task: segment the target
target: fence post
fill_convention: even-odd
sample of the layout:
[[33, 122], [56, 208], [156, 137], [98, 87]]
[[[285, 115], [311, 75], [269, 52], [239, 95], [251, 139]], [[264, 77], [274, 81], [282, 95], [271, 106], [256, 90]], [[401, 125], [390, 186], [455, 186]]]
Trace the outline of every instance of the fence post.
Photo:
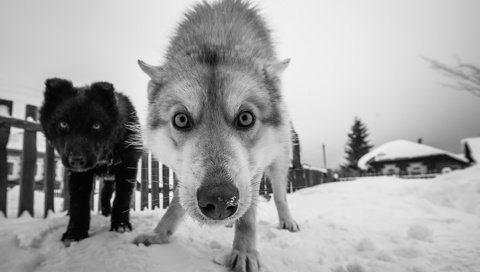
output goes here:
[[266, 190], [266, 184], [265, 175], [262, 175], [262, 177], [260, 181], [259, 191], [259, 195], [263, 195], [265, 196], [267, 195]]
[[144, 152], [141, 159], [141, 182], [140, 209], [143, 210], [146, 208], [148, 209], [148, 195], [149, 191], [148, 182], [148, 153], [149, 152], [145, 151]]
[[[23, 144], [22, 161], [22, 173], [20, 183], [20, 187], [19, 206], [18, 217], [25, 211], [29, 212], [32, 217], [34, 216], [34, 180], [37, 157], [36, 138], [36, 130], [25, 129], [24, 132]], [[27, 105], [25, 118], [26, 120], [30, 119], [37, 120], [37, 108], [31, 105]]]
[[169, 193], [170, 189], [169, 182], [169, 169], [166, 165], [162, 165], [162, 179], [163, 183], [162, 185], [163, 203], [163, 207], [164, 209], [168, 207], [169, 205]]
[[300, 151], [300, 145], [299, 138], [297, 133], [293, 127], [293, 124], [290, 124], [291, 128], [292, 148], [293, 157], [292, 160], [292, 164], [294, 169], [301, 169], [302, 167]]
[[328, 182], [332, 182], [334, 181], [332, 169], [327, 169], [327, 175], [326, 180], [327, 184]]
[[153, 210], [156, 206], [156, 208], [160, 208], [160, 204], [159, 193], [160, 193], [159, 186], [160, 181], [159, 168], [159, 161], [153, 157], [151, 162], [152, 166], [152, 171], [151, 184], [152, 190], [151, 195], [152, 193], [151, 200], [152, 202], [151, 206]]
[[46, 144], [45, 169], [44, 176], [44, 191], [45, 195], [44, 202], [44, 217], [46, 218], [50, 209], [54, 213], [54, 196], [55, 174], [55, 160], [54, 149], [47, 139]]
[[295, 183], [294, 180], [295, 182], [294, 170], [291, 168], [289, 168], [288, 175], [288, 180], [287, 193], [291, 193], [293, 192], [293, 188]]
[[174, 183], [173, 186], [174, 184], [174, 189], [177, 189], [178, 182], [179, 182], [177, 177], [174, 171], [173, 174]]
[[[7, 217], [7, 195], [8, 175], [7, 146], [9, 138], [10, 131], [10, 127], [7, 125], [0, 124], [0, 213], [3, 212], [4, 216]], [[9, 101], [0, 99], [0, 116], [11, 116], [12, 112], [12, 101]]]

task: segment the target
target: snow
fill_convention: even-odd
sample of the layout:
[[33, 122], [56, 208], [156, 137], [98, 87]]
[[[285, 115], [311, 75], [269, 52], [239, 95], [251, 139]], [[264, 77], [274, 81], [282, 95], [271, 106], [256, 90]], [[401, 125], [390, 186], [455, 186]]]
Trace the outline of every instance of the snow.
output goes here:
[[404, 159], [411, 158], [445, 154], [458, 160], [461, 160], [467, 162], [463, 156], [459, 156], [455, 154], [434, 147], [405, 140], [396, 140], [394, 141], [388, 142], [378, 147], [361, 157], [358, 162], [358, 166], [362, 169], [367, 169], [367, 163], [371, 160], [379, 161], [388, 160]]
[[9, 109], [7, 105], [0, 105], [0, 116], [10, 116], [9, 111]]
[[[280, 272], [288, 271], [377, 272], [478, 271], [480, 264], [480, 165], [462, 170], [458, 170], [429, 180], [405, 180], [392, 177], [370, 177], [348, 182], [327, 183], [298, 191], [287, 196], [292, 212], [301, 228], [299, 233], [291, 233], [277, 228], [277, 215], [273, 201], [258, 203], [258, 247], [261, 257], [263, 271]], [[233, 234], [232, 228], [200, 226], [188, 218], [181, 226], [171, 242], [165, 245], [135, 246], [131, 242], [136, 235], [151, 231], [163, 214], [164, 210], [132, 212], [133, 231], [129, 233], [119, 233], [109, 232], [109, 219], [93, 214], [89, 238], [65, 248], [59, 241], [69, 219], [62, 213], [55, 214], [46, 219], [25, 217], [13, 219], [0, 219], [0, 271], [208, 271], [228, 271], [225, 267], [218, 264], [231, 249]]]

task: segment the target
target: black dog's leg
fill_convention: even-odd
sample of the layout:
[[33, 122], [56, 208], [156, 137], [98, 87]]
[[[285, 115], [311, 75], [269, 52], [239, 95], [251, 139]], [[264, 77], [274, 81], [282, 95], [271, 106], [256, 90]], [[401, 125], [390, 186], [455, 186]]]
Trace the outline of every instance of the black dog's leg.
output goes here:
[[114, 189], [114, 181], [112, 180], [107, 179], [103, 179], [103, 185], [101, 195], [101, 209], [102, 215], [107, 216], [111, 215], [112, 211], [111, 204], [111, 199]]
[[111, 230], [120, 232], [133, 230], [129, 220], [129, 212], [130, 208], [131, 196], [136, 182], [137, 167], [136, 163], [134, 164], [128, 164], [122, 163], [115, 166], [115, 175], [116, 193], [113, 205], [111, 221]]
[[70, 172], [69, 188], [70, 195], [70, 207], [69, 209], [70, 217], [67, 229], [63, 235], [61, 240], [68, 246], [72, 242], [81, 240], [88, 237], [88, 231], [90, 223], [90, 200], [94, 177], [93, 171], [89, 171], [85, 172]]

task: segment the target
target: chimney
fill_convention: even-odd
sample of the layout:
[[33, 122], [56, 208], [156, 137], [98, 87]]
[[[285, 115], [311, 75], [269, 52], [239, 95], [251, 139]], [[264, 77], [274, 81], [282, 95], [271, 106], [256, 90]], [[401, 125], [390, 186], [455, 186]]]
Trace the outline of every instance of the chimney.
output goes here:
[[423, 141], [422, 138], [418, 138], [417, 142], [418, 144], [422, 144]]

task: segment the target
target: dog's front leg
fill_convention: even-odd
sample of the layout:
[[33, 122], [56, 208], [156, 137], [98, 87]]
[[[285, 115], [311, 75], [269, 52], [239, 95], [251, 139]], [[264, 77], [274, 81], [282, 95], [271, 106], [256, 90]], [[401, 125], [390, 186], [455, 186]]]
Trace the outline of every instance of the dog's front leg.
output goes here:
[[149, 245], [152, 244], [160, 244], [167, 243], [172, 235], [178, 227], [183, 218], [185, 214], [185, 211], [181, 205], [179, 199], [178, 193], [178, 189], [176, 189], [172, 201], [165, 214], [160, 221], [154, 230], [154, 234], [142, 234], [136, 237], [133, 242], [138, 245], [139, 244]]
[[260, 269], [259, 255], [256, 249], [256, 207], [251, 206], [247, 212], [235, 223], [235, 233], [232, 252], [229, 259], [229, 264], [233, 271], [238, 272], [258, 272]]
[[113, 202], [111, 221], [111, 231], [123, 232], [132, 230], [129, 213], [132, 194], [134, 192], [135, 180], [137, 172], [136, 161], [128, 163], [121, 163], [115, 166], [114, 170], [115, 172], [115, 198]]
[[88, 233], [90, 222], [90, 201], [94, 178], [93, 171], [88, 171], [86, 172], [70, 172], [69, 184], [70, 202], [69, 212], [70, 216], [68, 226], [66, 231], [62, 236], [61, 241], [68, 247], [72, 242], [81, 240], [88, 237]]
[[111, 203], [111, 198], [113, 194], [114, 190], [114, 183], [112, 180], [108, 180], [104, 178], [102, 182], [103, 182], [101, 193], [101, 214], [107, 217], [110, 216], [112, 212]]
[[288, 180], [288, 160], [284, 159], [278, 159], [266, 169], [266, 175], [270, 180], [272, 187], [275, 202], [279, 218], [279, 226], [283, 229], [287, 229], [292, 232], [296, 232], [300, 230], [298, 225], [291, 215], [289, 207], [287, 201], [286, 192], [286, 188]]

